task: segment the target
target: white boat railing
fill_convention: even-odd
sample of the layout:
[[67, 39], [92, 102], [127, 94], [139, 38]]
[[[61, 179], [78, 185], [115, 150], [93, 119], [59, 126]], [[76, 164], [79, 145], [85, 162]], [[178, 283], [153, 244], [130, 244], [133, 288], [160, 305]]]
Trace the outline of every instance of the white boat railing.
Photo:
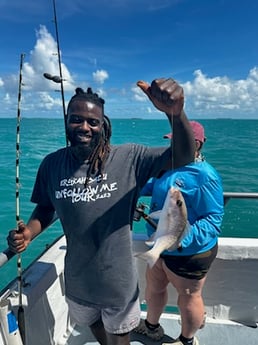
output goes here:
[[[228, 202], [232, 199], [258, 199], [258, 193], [252, 192], [225, 192], [223, 193], [224, 199], [224, 203], [226, 206]], [[2, 252], [0, 252], [0, 268], [13, 257], [17, 254], [13, 252], [8, 248], [7, 248]], [[52, 225], [58, 218], [56, 215], [53, 220], [51, 224]]]
[[[220, 339], [227, 337], [235, 344], [240, 345], [246, 337], [250, 340], [250, 344], [255, 345], [258, 338], [257, 330], [258, 314], [258, 296], [257, 292], [258, 280], [257, 270], [258, 264], [258, 238], [219, 238], [219, 249], [217, 257], [209, 271], [203, 293], [207, 315], [207, 325], [200, 335], [203, 344], [215, 344], [210, 342], [210, 336], [213, 331], [216, 340], [217, 332], [221, 333]], [[44, 250], [44, 254], [35, 259], [24, 271], [23, 276], [25, 284], [23, 288], [23, 308], [24, 306], [27, 345], [42, 344], [68, 344], [61, 339], [69, 336], [70, 329], [67, 321], [68, 313], [64, 293], [63, 265], [66, 248], [65, 236], [61, 236], [48, 250]], [[174, 290], [170, 285], [166, 315], [169, 315], [169, 329], [177, 327], [179, 315], [175, 311], [177, 303], [177, 296]], [[10, 300], [13, 312], [17, 313], [18, 302], [17, 289], [17, 281], [14, 280], [3, 289], [0, 294], [0, 301]], [[140, 300], [144, 311], [145, 270], [146, 264], [143, 260], [137, 259], [137, 266], [139, 274]], [[227, 202], [232, 199], [258, 199], [258, 193], [224, 193], [224, 197]], [[133, 244], [135, 252], [147, 250], [145, 243], [146, 235], [133, 233]], [[171, 317], [176, 319], [171, 327]], [[4, 344], [0, 333], [0, 345]], [[223, 344], [220, 340], [216, 344]], [[165, 318], [161, 318], [163, 323]]]
[[224, 204], [226, 205], [230, 199], [258, 199], [258, 193], [252, 192], [225, 192], [223, 193], [224, 197]]

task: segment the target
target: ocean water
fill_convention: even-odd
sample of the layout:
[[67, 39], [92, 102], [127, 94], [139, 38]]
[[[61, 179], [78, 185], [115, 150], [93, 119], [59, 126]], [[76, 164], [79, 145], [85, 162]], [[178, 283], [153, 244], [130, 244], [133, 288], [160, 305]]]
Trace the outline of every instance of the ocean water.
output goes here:
[[[207, 138], [203, 151], [206, 158], [218, 171], [223, 179], [224, 192], [258, 192], [258, 120], [247, 120], [216, 119], [212, 120], [199, 120], [204, 125]], [[20, 218], [26, 222], [34, 206], [29, 200], [38, 166], [45, 155], [65, 145], [64, 124], [62, 119], [32, 119], [22, 118], [20, 126], [20, 190]], [[16, 226], [16, 199], [15, 195], [16, 187], [15, 181], [16, 173], [16, 119], [0, 119], [0, 252], [7, 248], [6, 239], [8, 231]], [[112, 137], [112, 144], [118, 144], [129, 142], [134, 142], [149, 145], [168, 145], [167, 140], [162, 136], [170, 131], [167, 120], [115, 119], [111, 119], [113, 132]], [[240, 200], [236, 199], [230, 201], [226, 207], [221, 236], [258, 238], [258, 200]], [[22, 265], [24, 269], [49, 244], [58, 236], [62, 234], [61, 226], [57, 221], [53, 226], [39, 236], [22, 255]], [[15, 257], [0, 269], [0, 291], [8, 281], [17, 275]], [[138, 232], [144, 229], [144, 219], [140, 222], [134, 222], [134, 231]]]

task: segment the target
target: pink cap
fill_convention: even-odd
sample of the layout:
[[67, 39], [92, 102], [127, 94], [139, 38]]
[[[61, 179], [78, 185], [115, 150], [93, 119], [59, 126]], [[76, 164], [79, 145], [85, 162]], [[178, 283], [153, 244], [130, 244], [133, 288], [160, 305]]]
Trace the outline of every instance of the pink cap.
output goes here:
[[[204, 128], [199, 122], [195, 121], [189, 121], [190, 124], [193, 131], [195, 140], [197, 140], [203, 143], [207, 140], [206, 139], [204, 132]], [[162, 137], [165, 138], [171, 139], [172, 137], [172, 133], [169, 133], [165, 135]]]

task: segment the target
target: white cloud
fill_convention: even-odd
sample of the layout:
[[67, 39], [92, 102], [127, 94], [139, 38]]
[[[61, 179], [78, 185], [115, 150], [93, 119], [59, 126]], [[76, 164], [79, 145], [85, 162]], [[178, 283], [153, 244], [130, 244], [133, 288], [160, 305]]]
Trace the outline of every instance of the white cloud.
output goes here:
[[[208, 77], [200, 70], [196, 70], [194, 73], [194, 79], [181, 84], [184, 90], [185, 98], [185, 106], [190, 117], [200, 116], [203, 117], [240, 117], [244, 118], [246, 114], [256, 117], [258, 117], [258, 67], [255, 67], [249, 71], [246, 79], [232, 80], [225, 76]], [[133, 99], [140, 102], [149, 102], [148, 98], [143, 93], [138, 87], [132, 87]], [[146, 107], [146, 113], [149, 113], [149, 108]]]
[[9, 94], [7, 93], [6, 95], [5, 93], [4, 100], [6, 103], [6, 104], [10, 104], [11, 103], [11, 99]]
[[[59, 67], [56, 42], [52, 36], [47, 30], [46, 27], [41, 25], [38, 31], [36, 31], [36, 42], [33, 50], [31, 50], [29, 55], [24, 57], [24, 61], [22, 71], [22, 84], [23, 109], [29, 109], [38, 116], [41, 110], [54, 110], [56, 107], [56, 110], [60, 111], [60, 105], [62, 104], [60, 95], [53, 92], [57, 90], [61, 91], [60, 85], [44, 78], [43, 74], [48, 73], [52, 75], [59, 75]], [[2, 101], [6, 103], [11, 101], [17, 102], [19, 75], [11, 74], [0, 79], [0, 83], [5, 93], [9, 95], [9, 98]], [[66, 65], [61, 63], [64, 91], [74, 91], [75, 88], [73, 78]]]
[[133, 86], [132, 85], [131, 90], [133, 94], [133, 99], [140, 102], [145, 102], [149, 99], [148, 98], [142, 90], [137, 86]]
[[51, 97], [51, 95], [46, 92], [40, 92], [39, 95], [40, 101], [41, 99], [41, 104], [44, 104], [44, 107], [49, 110], [51, 110], [57, 106], [60, 108], [62, 104], [61, 99], [59, 98], [55, 98]]
[[95, 72], [93, 72], [93, 80], [98, 83], [102, 84], [106, 81], [105, 80], [109, 78], [108, 72], [104, 70], [98, 70]]
[[[36, 33], [37, 40], [33, 50], [31, 50], [29, 56], [25, 56], [22, 71], [22, 79], [24, 86], [23, 90], [33, 90], [34, 92], [41, 91], [54, 90], [58, 88], [59, 86], [53, 82], [45, 79], [43, 76], [44, 73], [48, 73], [54, 75], [59, 75], [59, 68], [57, 52], [57, 46], [55, 40], [47, 30], [46, 27], [41, 25], [39, 29]], [[19, 77], [18, 75], [10, 75], [5, 78], [4, 82], [6, 90], [12, 94], [16, 94]], [[73, 90], [74, 88], [72, 77], [66, 66], [62, 63], [61, 66], [63, 79], [65, 80], [64, 84], [65, 90]]]
[[[34, 49], [30, 53], [30, 62], [25, 62], [24, 67], [24, 79], [26, 84], [26, 78], [28, 78], [27, 85], [28, 88], [38, 91], [53, 90], [58, 89], [57, 84], [51, 81], [45, 79], [43, 76], [44, 73], [48, 73], [52, 75], [59, 75], [59, 67], [57, 50], [57, 46], [56, 42], [52, 36], [47, 30], [46, 27], [41, 25], [39, 30], [36, 32], [37, 40]], [[61, 63], [62, 76], [65, 81], [64, 84], [64, 88], [67, 90], [74, 90], [73, 79], [70, 73], [64, 63]], [[62, 61], [62, 52], [60, 52], [61, 58]]]
[[210, 78], [203, 74], [201, 70], [196, 70], [194, 73], [195, 79], [191, 82], [189, 81], [181, 86], [183, 86], [187, 105], [190, 113], [209, 116], [209, 114], [213, 116], [226, 110], [228, 116], [234, 117], [235, 111], [240, 112], [244, 115], [247, 114], [257, 113], [258, 109], [258, 100], [257, 96], [258, 90], [258, 68], [254, 67], [249, 73], [246, 79], [236, 80], [231, 80], [226, 77], [216, 77]]
[[153, 114], [153, 108], [149, 107], [147, 107], [147, 112], [151, 114], [152, 112]]
[[[193, 79], [182, 84], [185, 95], [185, 108], [189, 117], [203, 117], [207, 118], [218, 117], [251, 117], [258, 118], [258, 67], [254, 67], [249, 72], [246, 77], [238, 80], [231, 79], [226, 76], [215, 76], [211, 77], [205, 74], [199, 69], [193, 73]], [[52, 75], [59, 75], [58, 57], [55, 53], [57, 48], [55, 40], [44, 26], [40, 26], [36, 34], [35, 46], [25, 58], [22, 73], [24, 86], [22, 88], [22, 108], [24, 116], [51, 116], [56, 113], [62, 112], [62, 104], [60, 94], [53, 91], [60, 90], [60, 85], [44, 78], [42, 73], [48, 73]], [[107, 98], [106, 103], [111, 117], [118, 110], [119, 114], [135, 113], [145, 117], [151, 112], [163, 117], [150, 103], [148, 98], [139, 87], [129, 84], [121, 88], [116, 84], [108, 89], [103, 86], [107, 79], [111, 79], [108, 72], [103, 69], [99, 69], [91, 74], [95, 82], [102, 86], [95, 91], [102, 97]], [[19, 75], [15, 73], [0, 77], [0, 116], [13, 116], [17, 102]], [[74, 74], [71, 73], [66, 65], [62, 62], [62, 71], [64, 82], [65, 95], [74, 91], [76, 87], [74, 80]], [[83, 81], [82, 87], [87, 87], [89, 82]], [[116, 80], [110, 80], [110, 84], [116, 82]]]

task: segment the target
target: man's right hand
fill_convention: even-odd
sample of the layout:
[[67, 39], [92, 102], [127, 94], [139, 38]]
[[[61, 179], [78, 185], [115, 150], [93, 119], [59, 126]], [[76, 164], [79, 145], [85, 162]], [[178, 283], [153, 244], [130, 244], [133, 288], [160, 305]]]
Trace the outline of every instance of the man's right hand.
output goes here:
[[161, 111], [165, 113], [170, 117], [175, 116], [179, 116], [183, 110], [184, 104], [184, 94], [183, 89], [176, 81], [171, 78], [166, 79], [161, 77], [160, 79], [156, 79], [152, 81], [151, 85], [143, 81], [138, 81], [137, 84], [141, 89], [148, 97], [156, 108]]

